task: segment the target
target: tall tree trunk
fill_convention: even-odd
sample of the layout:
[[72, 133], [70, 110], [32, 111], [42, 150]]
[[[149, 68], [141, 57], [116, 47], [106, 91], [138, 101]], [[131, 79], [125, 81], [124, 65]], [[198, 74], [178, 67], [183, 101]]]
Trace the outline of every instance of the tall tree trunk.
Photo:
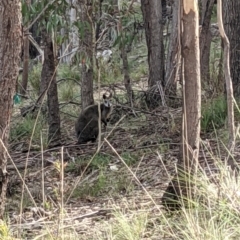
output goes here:
[[81, 49], [82, 55], [81, 60], [82, 58], [81, 65], [81, 79], [82, 77], [81, 86], [81, 101], [82, 109], [86, 108], [88, 106], [94, 104], [93, 91], [93, 38], [92, 19], [91, 20], [92, 14], [92, 4], [90, 0], [78, 0], [78, 5], [80, 10], [79, 14], [82, 24], [82, 31], [83, 33], [80, 40]]
[[198, 12], [197, 5], [195, 0], [188, 0], [190, 1], [183, 0], [183, 21], [182, 44], [182, 52], [184, 63], [184, 75], [185, 87], [183, 90], [184, 101], [183, 106], [183, 114], [185, 115], [183, 119], [183, 134], [182, 132], [183, 140], [183, 153], [182, 157], [185, 168], [189, 170], [187, 166], [197, 166], [199, 147], [200, 122], [201, 114], [201, 91], [200, 68], [200, 63], [199, 40], [199, 33]]
[[177, 78], [179, 73], [180, 61], [180, 41], [179, 36], [180, 38], [179, 23], [179, 11], [180, 5], [179, 1], [174, 1], [173, 8], [173, 13], [172, 26], [170, 40], [167, 58], [166, 69], [166, 75], [165, 80], [166, 82], [165, 87], [165, 91], [170, 92], [174, 95], [176, 94], [176, 88]]
[[[78, 30], [76, 26], [74, 26], [74, 23], [77, 19], [77, 15], [76, 8], [74, 7], [72, 7], [69, 11], [71, 27], [69, 34], [69, 40], [71, 43], [71, 47], [69, 48], [69, 52], [75, 50], [79, 47], [79, 43]], [[75, 55], [77, 51], [75, 51], [69, 56], [70, 62], [71, 63], [73, 58]], [[78, 0], [73, 0], [73, 1], [68, 0], [69, 4], [70, 4], [71, 2], [72, 6], [76, 6], [76, 1]]]
[[52, 40], [48, 33], [44, 32], [43, 34], [44, 50], [44, 61], [41, 76], [41, 86], [42, 84], [47, 87], [46, 88], [47, 93], [48, 115], [48, 140], [51, 146], [56, 145], [58, 145], [61, 137], [60, 126], [60, 116], [59, 109], [58, 96], [56, 78], [56, 62], [53, 45]]
[[21, 92], [24, 96], [26, 94], [28, 81], [29, 62], [29, 41], [28, 36], [29, 38], [29, 33], [28, 31], [24, 33], [23, 46], [23, 54], [24, 52], [23, 61], [23, 66], [22, 81]]
[[[173, 180], [169, 185], [163, 197], [163, 204], [169, 207], [178, 207], [184, 200], [184, 198], [191, 199], [192, 197], [192, 187], [191, 176], [195, 175], [198, 165], [199, 143], [201, 108], [201, 91], [200, 68], [199, 36], [198, 6], [195, 0], [182, 0], [182, 25], [183, 29], [181, 39], [182, 37], [182, 52], [184, 68], [183, 89], [183, 98], [182, 141], [180, 154], [181, 152], [180, 160], [178, 164], [178, 170], [177, 174]], [[175, 200], [178, 200], [178, 204], [176, 204]]]
[[212, 12], [214, 4], [214, 0], [202, 0], [202, 8], [201, 21], [202, 29], [201, 27], [200, 42], [200, 49], [201, 69], [201, 76], [202, 82], [206, 83], [206, 81], [209, 85], [210, 75], [209, 63], [210, 53], [211, 39], [212, 39], [211, 35], [210, 26]]
[[[234, 115], [233, 88], [231, 76], [230, 72], [229, 57], [230, 50], [229, 41], [224, 29], [223, 25], [222, 16], [222, 1], [218, 0], [217, 9], [217, 13], [219, 30], [223, 43], [224, 47], [223, 60], [224, 69], [224, 73], [226, 81], [227, 102], [228, 112], [228, 120], [229, 140], [228, 147], [231, 153], [234, 149], [235, 145], [235, 132], [234, 119]], [[239, 6], [240, 8], [240, 3]]]
[[127, 94], [129, 102], [131, 107], [133, 107], [133, 93], [132, 89], [130, 76], [129, 73], [129, 68], [128, 64], [127, 53], [124, 45], [122, 43], [121, 46], [121, 53], [123, 65], [124, 82], [125, 87], [127, 91]]
[[[120, 49], [123, 66], [124, 84], [127, 92], [127, 96], [129, 101], [129, 104], [132, 108], [133, 106], [133, 94], [131, 82], [129, 71], [129, 66], [128, 62], [126, 46], [127, 44], [131, 45], [131, 43], [129, 43], [125, 44], [125, 35], [122, 26], [122, 22], [120, 17], [119, 20], [117, 28], [118, 30], [118, 35], [121, 36]], [[122, 9], [118, 9], [117, 7], [114, 9], [120, 13]], [[117, 6], [117, 1], [114, 1], [114, 5]]]
[[5, 208], [6, 195], [8, 178], [7, 175], [7, 156], [6, 149], [8, 145], [9, 129], [9, 125], [12, 111], [13, 101], [13, 97], [15, 89], [16, 82], [18, 77], [19, 69], [19, 64], [21, 49], [21, 37], [22, 33], [21, 24], [21, 0], [11, 0], [13, 1], [2, 0], [0, 3], [0, 69], [0, 113], [0, 159], [0, 219], [3, 219], [3, 216]]
[[163, 58], [164, 60], [163, 34], [162, 11], [162, 0], [151, 0], [153, 1], [145, 0], [141, 0], [141, 7], [143, 15], [145, 30], [146, 39], [148, 51], [149, 78], [148, 83], [148, 87], [150, 88], [160, 81], [163, 86], [164, 80], [164, 63]]
[[223, 42], [221, 38], [221, 51], [220, 56], [219, 63], [218, 67], [219, 65], [217, 80], [215, 88], [217, 92], [218, 93], [222, 93], [223, 91], [225, 95], [226, 93], [226, 88], [225, 86], [226, 82], [224, 81], [223, 64]]
[[[210, 72], [210, 53], [211, 49], [212, 35], [211, 31], [209, 28], [206, 38], [206, 42], [204, 47], [203, 48], [203, 52], [202, 52], [200, 60], [201, 60], [201, 78], [203, 85], [206, 84], [208, 85], [202, 87], [208, 88], [213, 84], [210, 82], [215, 80], [213, 79], [211, 79]], [[201, 52], [201, 47], [200, 50]]]
[[[68, 48], [69, 43], [69, 39], [65, 39], [67, 40], [65, 41], [61, 44], [61, 47], [59, 51], [60, 52], [61, 60], [60, 58], [60, 63], [69, 63], [70, 56], [68, 55], [67, 54], [69, 50], [69, 46]], [[65, 36], [67, 33], [66, 34], [66, 30], [63, 26], [63, 28], [61, 28], [60, 32], [61, 36]], [[66, 55], [68, 56], [65, 56]]]
[[224, 12], [223, 10], [224, 17], [223, 15], [224, 27], [225, 31], [230, 43], [230, 69], [232, 80], [234, 92], [234, 96], [239, 98], [240, 96], [240, 39], [239, 35], [240, 29], [240, 1], [232, 0], [223, 1], [223, 6]]

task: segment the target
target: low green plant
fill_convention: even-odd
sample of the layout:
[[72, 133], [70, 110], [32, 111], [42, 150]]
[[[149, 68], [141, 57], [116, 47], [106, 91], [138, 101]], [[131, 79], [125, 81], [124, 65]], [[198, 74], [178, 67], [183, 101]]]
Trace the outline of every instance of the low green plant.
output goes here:
[[[58, 89], [59, 96], [59, 100], [65, 101], [66, 102], [73, 101], [75, 97], [75, 94], [74, 89], [77, 89], [76, 84], [75, 84], [71, 81], [66, 81], [68, 82], [64, 81], [66, 82], [59, 84]], [[80, 91], [80, 88], [79, 89]]]
[[125, 172], [120, 174], [115, 178], [112, 178], [115, 180], [111, 182], [112, 189], [111, 194], [112, 195], [127, 194], [131, 193], [134, 189], [134, 182], [135, 180], [128, 175]]
[[41, 79], [41, 72], [42, 66], [39, 62], [39, 64], [33, 66], [32, 70], [29, 73], [28, 80], [35, 94], [38, 94], [40, 89]]
[[131, 79], [135, 80], [136, 81], [140, 81], [142, 77], [146, 76], [148, 74], [147, 72], [147, 68], [146, 64], [143, 64], [143, 63], [139, 65], [136, 69], [136, 70], [131, 73]]
[[103, 172], [104, 171], [100, 171], [97, 177], [94, 181], [90, 182], [88, 182], [82, 185], [75, 188], [72, 195], [72, 198], [84, 197], [88, 196], [95, 197], [99, 196], [105, 191], [106, 191], [107, 182], [107, 178]]
[[[101, 83], [105, 84], [108, 83], [108, 84], [113, 83], [120, 82], [122, 79], [121, 69], [121, 65], [119, 61], [119, 59], [112, 59], [110, 63], [100, 62], [99, 66], [100, 68], [100, 79]], [[96, 68], [94, 71], [94, 81], [97, 82], [98, 78], [98, 71]]]
[[72, 67], [66, 64], [61, 64], [58, 66], [57, 77], [59, 79], [75, 79], [77, 82], [79, 79], [79, 73], [80, 73], [78, 68], [76, 67]]
[[163, 141], [159, 141], [161, 142], [160, 146], [159, 144], [159, 150], [161, 154], [166, 153], [169, 151], [169, 143], [162, 143]]
[[128, 166], [130, 166], [136, 163], [139, 158], [137, 158], [139, 157], [135, 155], [128, 152], [125, 152], [121, 154], [122, 159], [123, 159]]
[[79, 96], [80, 89], [79, 82], [79, 73], [80, 75], [79, 69], [74, 68], [76, 67], [71, 67], [67, 65], [63, 64], [59, 65], [57, 77], [58, 77], [58, 90], [59, 100], [62, 101], [68, 102], [69, 101], [74, 101], [75, 98]]
[[[83, 171], [86, 166], [88, 166], [87, 172], [89, 172], [91, 170], [101, 169], [105, 169], [108, 165], [110, 161], [110, 156], [103, 154], [98, 154], [92, 159], [92, 161], [90, 156], [88, 156], [81, 158], [75, 160], [75, 162], [71, 162], [66, 168], [66, 171], [69, 172], [76, 172], [78, 175], [80, 172], [81, 169]], [[91, 161], [90, 165], [89, 162], [89, 161]]]
[[225, 124], [226, 123], [227, 111], [227, 104], [226, 99], [222, 96], [221, 96], [214, 99], [210, 102], [207, 102], [207, 103], [203, 105], [202, 110], [201, 127], [202, 131], [207, 132], [211, 131], [215, 128], [216, 129], [222, 128]]
[[[21, 139], [25, 139], [30, 140], [30, 138], [32, 135], [36, 119], [31, 118], [31, 116], [27, 116], [25, 117], [16, 123], [11, 125], [10, 132], [10, 141], [15, 141]], [[33, 136], [33, 143], [35, 143], [39, 144], [40, 143], [41, 133], [45, 144], [47, 144], [46, 141], [47, 137], [44, 131], [43, 130], [46, 125], [46, 123], [44, 118], [41, 114], [38, 119], [38, 123], [36, 124], [35, 129]]]

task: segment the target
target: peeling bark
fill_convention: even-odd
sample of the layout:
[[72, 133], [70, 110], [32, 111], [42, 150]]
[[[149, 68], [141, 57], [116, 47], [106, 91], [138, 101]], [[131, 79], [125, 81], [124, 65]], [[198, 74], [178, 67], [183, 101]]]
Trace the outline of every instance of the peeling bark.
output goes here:
[[199, 143], [200, 131], [201, 105], [201, 91], [200, 68], [199, 34], [199, 21], [197, 4], [195, 0], [182, 0], [182, 31], [181, 42], [184, 71], [183, 84], [183, 107], [182, 130], [182, 138], [180, 150], [180, 158], [178, 164], [177, 173], [168, 187], [163, 196], [163, 205], [171, 209], [178, 209], [182, 204], [186, 207], [191, 204], [191, 200], [194, 195], [194, 187], [191, 180], [196, 173], [198, 166]]

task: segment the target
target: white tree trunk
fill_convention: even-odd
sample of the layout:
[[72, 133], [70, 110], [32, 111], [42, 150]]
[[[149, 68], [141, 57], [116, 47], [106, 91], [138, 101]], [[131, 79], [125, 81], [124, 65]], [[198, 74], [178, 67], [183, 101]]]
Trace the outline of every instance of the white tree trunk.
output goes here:
[[[70, 8], [69, 12], [68, 12], [71, 29], [70, 29], [68, 37], [68, 41], [64, 42], [61, 47], [60, 54], [60, 61], [64, 63], [70, 63], [72, 59], [75, 55], [79, 47], [79, 42], [78, 31], [77, 27], [72, 24], [77, 20], [76, 8]], [[70, 1], [71, 0], [67, 0], [68, 3], [74, 5], [72, 6], [76, 6], [76, 0]], [[61, 30], [61, 35], [64, 36], [65, 34], [65, 30], [63, 27]]]

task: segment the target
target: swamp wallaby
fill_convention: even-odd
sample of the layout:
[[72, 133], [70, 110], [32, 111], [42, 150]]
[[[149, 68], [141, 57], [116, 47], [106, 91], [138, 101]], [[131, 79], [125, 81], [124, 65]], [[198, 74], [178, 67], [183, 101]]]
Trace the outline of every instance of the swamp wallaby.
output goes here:
[[[82, 111], [79, 116], [75, 124], [75, 129], [79, 144], [88, 142], [89, 141], [95, 142], [97, 138], [99, 133], [98, 119], [99, 120], [98, 104], [94, 104], [89, 106]], [[112, 96], [111, 92], [109, 97], [107, 97], [104, 93], [103, 96], [103, 103], [100, 104], [101, 123], [102, 122], [103, 122], [105, 127], [106, 127], [112, 110], [112, 106], [109, 100]]]

